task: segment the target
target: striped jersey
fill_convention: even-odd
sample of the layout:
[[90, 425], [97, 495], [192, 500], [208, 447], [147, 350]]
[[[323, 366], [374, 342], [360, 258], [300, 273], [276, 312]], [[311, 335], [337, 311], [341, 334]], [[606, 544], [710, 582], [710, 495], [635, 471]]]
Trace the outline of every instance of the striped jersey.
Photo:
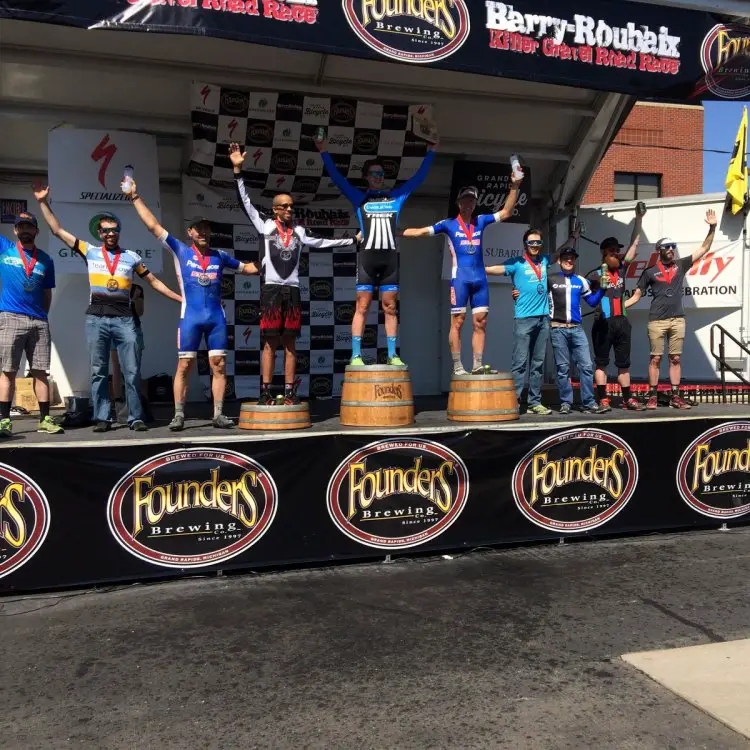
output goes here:
[[624, 305], [625, 297], [625, 279], [629, 262], [621, 261], [620, 267], [617, 271], [605, 270], [602, 266], [593, 273], [602, 281], [603, 292], [600, 305], [597, 314], [598, 318], [622, 317], [627, 315], [627, 311]]
[[566, 274], [561, 271], [554, 274], [548, 274], [548, 285], [551, 320], [555, 322], [580, 324], [582, 320], [581, 313], [581, 299], [585, 300], [591, 307], [596, 307], [602, 297], [603, 290], [592, 291], [590, 284], [584, 277], [576, 274]]
[[111, 273], [104, 256], [105, 248], [77, 240], [74, 250], [83, 258], [87, 266], [90, 286], [90, 303], [85, 314], [94, 315], [109, 315], [127, 317], [132, 317], [130, 292], [134, 273], [141, 277], [147, 276], [149, 272], [140, 255], [132, 251], [119, 248], [113, 252], [106, 250], [110, 266], [117, 260], [117, 264]]

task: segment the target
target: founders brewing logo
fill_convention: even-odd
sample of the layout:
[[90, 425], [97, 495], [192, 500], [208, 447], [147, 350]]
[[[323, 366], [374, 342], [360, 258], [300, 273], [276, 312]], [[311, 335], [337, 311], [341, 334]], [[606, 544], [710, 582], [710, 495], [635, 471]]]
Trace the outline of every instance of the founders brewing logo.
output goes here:
[[49, 527], [50, 512], [46, 497], [36, 483], [27, 476], [10, 466], [0, 463], [0, 577], [4, 577], [24, 564], [35, 554], [45, 540]]
[[392, 439], [376, 442], [352, 453], [337, 468], [328, 485], [327, 498], [329, 514], [340, 530], [354, 540], [370, 547], [385, 549], [399, 549], [417, 546], [443, 533], [458, 517], [466, 504], [469, 488], [468, 470], [458, 455], [442, 445], [428, 441]]
[[732, 99], [742, 99], [750, 95], [750, 27], [737, 24], [722, 25], [715, 25], [706, 36], [701, 47], [701, 61], [705, 74], [705, 85], [713, 93], [721, 98]]
[[680, 495], [694, 510], [706, 516], [724, 520], [738, 517], [750, 512], [750, 422], [733, 422], [719, 425], [705, 432], [693, 441], [683, 454], [678, 465], [676, 478]]
[[241, 553], [259, 540], [272, 523], [277, 507], [277, 491], [273, 479], [260, 464], [237, 452], [212, 448], [170, 450], [148, 459], [123, 476], [110, 494], [107, 513], [110, 529], [117, 540], [127, 551], [145, 561], [161, 566], [175, 568], [203, 567], [225, 561]]
[[470, 18], [465, 0], [432, 0], [428, 3], [421, 0], [342, 0], [342, 6], [349, 25], [362, 42], [377, 52], [392, 59], [415, 63], [430, 63], [449, 57], [461, 47], [468, 37], [470, 29]]
[[512, 486], [517, 506], [528, 519], [540, 527], [557, 532], [569, 533], [585, 531], [601, 526], [622, 510], [634, 492], [638, 477], [638, 466], [634, 451], [621, 438], [609, 432], [596, 429], [574, 429], [553, 435], [537, 445], [523, 458], [514, 471]]

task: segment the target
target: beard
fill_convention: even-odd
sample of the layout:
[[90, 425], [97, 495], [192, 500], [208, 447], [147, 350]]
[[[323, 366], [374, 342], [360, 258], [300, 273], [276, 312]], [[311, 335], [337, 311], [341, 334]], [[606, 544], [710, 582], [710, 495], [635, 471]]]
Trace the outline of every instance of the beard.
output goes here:
[[671, 251], [666, 251], [660, 250], [659, 254], [660, 260], [664, 263], [668, 263], [674, 260], [674, 257]]
[[21, 243], [24, 244], [32, 243], [34, 240], [34, 235], [30, 233], [25, 232], [18, 234], [18, 238]]
[[618, 269], [621, 265], [620, 260], [617, 256], [610, 255], [605, 258], [605, 263], [610, 270], [614, 271]]

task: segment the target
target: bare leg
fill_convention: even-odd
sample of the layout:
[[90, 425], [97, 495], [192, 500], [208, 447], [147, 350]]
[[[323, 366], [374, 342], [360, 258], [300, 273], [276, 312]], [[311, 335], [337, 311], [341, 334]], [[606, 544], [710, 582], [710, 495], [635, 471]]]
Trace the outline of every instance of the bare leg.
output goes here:
[[16, 372], [3, 372], [0, 376], [0, 401], [8, 402], [12, 402], [15, 391], [15, 386]]
[[285, 385], [293, 385], [296, 373], [296, 336], [293, 334], [284, 334], [283, 340], [285, 355], [284, 369]]
[[651, 355], [649, 361], [648, 369], [649, 375], [649, 383], [652, 388], [654, 388], [658, 385], [661, 360], [661, 355]]
[[48, 376], [46, 372], [38, 370], [32, 370], [30, 374], [32, 375], [34, 382], [34, 391], [38, 402], [50, 402], [50, 393]]
[[365, 324], [370, 305], [372, 301], [373, 293], [366, 291], [358, 291], [356, 297], [356, 307], [352, 322], [352, 335], [361, 337], [364, 332]]
[[382, 298], [381, 305], [385, 315], [385, 327], [386, 335], [390, 337], [396, 337], [398, 333], [398, 307], [397, 302], [398, 296], [398, 292], [382, 292]]
[[173, 386], [175, 404], [184, 406], [188, 387], [189, 376], [195, 362], [195, 358], [179, 358]]
[[487, 311], [473, 315], [473, 323], [472, 346], [475, 367], [481, 364], [486, 338], [486, 328], [488, 315]]
[[673, 387], [679, 386], [681, 379], [681, 355], [669, 355], [669, 370], [670, 382]]
[[630, 373], [629, 369], [619, 369], [617, 378], [619, 385], [623, 388], [629, 387], [631, 383]]
[[212, 391], [214, 406], [214, 418], [223, 413], [223, 404], [226, 391], [226, 357], [223, 355], [209, 357], [209, 361], [212, 377]]
[[261, 357], [261, 380], [263, 384], [272, 384], [275, 360], [275, 353], [278, 347], [280, 338], [277, 336], [265, 337]]
[[466, 313], [451, 314], [451, 323], [449, 335], [449, 347], [452, 354], [460, 354], [461, 350], [461, 331], [466, 317]]

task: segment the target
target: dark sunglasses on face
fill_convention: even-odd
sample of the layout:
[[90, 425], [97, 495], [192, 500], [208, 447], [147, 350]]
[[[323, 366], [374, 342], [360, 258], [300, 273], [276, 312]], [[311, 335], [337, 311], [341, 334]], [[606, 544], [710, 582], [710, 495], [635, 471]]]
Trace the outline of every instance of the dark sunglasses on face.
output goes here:
[[105, 235], [114, 234], [118, 234], [120, 230], [118, 229], [120, 228], [100, 228], [98, 233]]
[[289, 203], [286, 203], [282, 204], [277, 204], [272, 207], [279, 209], [284, 209], [284, 210], [293, 208], [293, 204]]
[[530, 240], [525, 243], [529, 247], [542, 247], [544, 243], [540, 240]]
[[369, 177], [378, 177], [376, 178], [384, 177], [384, 171], [382, 170], [373, 170], [375, 171], [370, 171], [368, 174]]
[[671, 244], [667, 244], [660, 246], [660, 250], [670, 250], [674, 251], [677, 249], [677, 245], [673, 243]]

